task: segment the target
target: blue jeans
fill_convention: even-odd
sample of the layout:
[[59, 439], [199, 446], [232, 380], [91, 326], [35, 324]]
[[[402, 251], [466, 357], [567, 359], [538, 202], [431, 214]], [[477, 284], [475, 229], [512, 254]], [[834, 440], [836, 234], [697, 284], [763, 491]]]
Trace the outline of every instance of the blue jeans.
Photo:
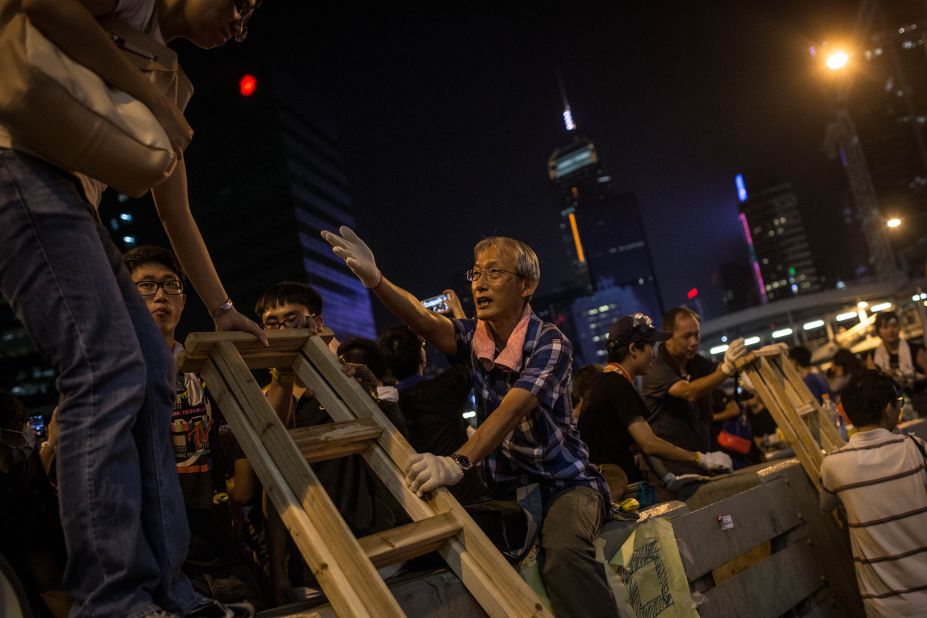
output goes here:
[[173, 398], [174, 359], [124, 266], [122, 257], [71, 176], [48, 164], [12, 150], [0, 149], [0, 289], [46, 360], [57, 372], [57, 387], [64, 397], [58, 412], [60, 433], [57, 455], [61, 516], [68, 552], [65, 586], [74, 599], [73, 616], [134, 618], [161, 608], [176, 612], [187, 611], [204, 602], [180, 571], [189, 543], [189, 531], [170, 441], [169, 425]]

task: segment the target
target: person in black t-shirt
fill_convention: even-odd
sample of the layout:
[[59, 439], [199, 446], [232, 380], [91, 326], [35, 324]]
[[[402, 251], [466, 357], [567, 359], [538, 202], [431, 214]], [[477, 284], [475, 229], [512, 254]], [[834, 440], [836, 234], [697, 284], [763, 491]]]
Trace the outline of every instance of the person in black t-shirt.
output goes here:
[[692, 462], [704, 469], [731, 470], [731, 459], [722, 452], [702, 453], [682, 449], [656, 436], [645, 419], [649, 413], [645, 403], [633, 386], [634, 379], [647, 374], [655, 357], [655, 343], [670, 339], [671, 333], [656, 330], [648, 316], [639, 313], [622, 317], [613, 324], [609, 331], [607, 350], [608, 363], [603, 372], [592, 379], [583, 411], [578, 420], [580, 435], [589, 447], [590, 460], [596, 464], [612, 463], [622, 467], [631, 483], [642, 479], [634, 460], [634, 446], [645, 454], [676, 461]]
[[[711, 401], [711, 393], [736, 372], [734, 362], [745, 353], [744, 340], [738, 339], [732, 342], [726, 351], [722, 363], [716, 366], [712, 361], [698, 354], [700, 338], [700, 323], [697, 313], [683, 307], [678, 307], [668, 311], [663, 317], [663, 329], [672, 332], [672, 337], [661, 346], [651, 369], [644, 378], [641, 393], [650, 413], [648, 420], [658, 436], [684, 449], [701, 452], [708, 451], [711, 446], [710, 425], [715, 413]], [[675, 474], [700, 473], [699, 467], [694, 460], [690, 462], [666, 461], [666, 469]]]

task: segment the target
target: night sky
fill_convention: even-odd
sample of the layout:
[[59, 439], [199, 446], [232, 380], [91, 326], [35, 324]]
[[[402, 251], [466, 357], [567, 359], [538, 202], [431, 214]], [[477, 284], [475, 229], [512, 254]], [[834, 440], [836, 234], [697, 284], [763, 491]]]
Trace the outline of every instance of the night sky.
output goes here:
[[370, 243], [386, 275], [421, 297], [437, 293], [470, 265], [472, 244], [487, 234], [515, 235], [536, 248], [542, 263], [541, 292], [553, 290], [566, 272], [558, 231], [560, 209], [546, 175], [546, 158], [567, 141], [554, 69], [560, 67], [579, 131], [595, 141], [618, 190], [637, 192], [665, 304], [681, 303], [690, 287], [699, 287], [708, 317], [720, 314], [719, 290], [711, 281], [720, 262], [745, 259], [746, 251], [738, 223], [733, 176], [740, 171], [793, 181], [813, 241], [819, 245], [842, 189], [840, 171], [821, 151], [828, 102], [823, 80], [807, 49], [823, 37], [843, 34], [855, 15], [855, 3], [824, 2], [701, 3], [570, 3], [417, 9], [390, 4], [372, 12], [269, 0], [252, 22], [248, 44], [278, 47], [280, 62], [292, 63], [318, 86], [317, 97], [337, 118], [359, 233]]

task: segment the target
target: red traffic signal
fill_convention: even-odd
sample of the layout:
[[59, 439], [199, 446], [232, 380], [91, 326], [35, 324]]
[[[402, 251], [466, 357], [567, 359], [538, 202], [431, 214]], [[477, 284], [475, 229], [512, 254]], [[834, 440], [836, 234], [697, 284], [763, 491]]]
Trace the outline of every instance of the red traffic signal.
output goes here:
[[688, 299], [691, 300], [695, 299], [698, 295], [699, 292], [698, 289], [693, 287], [688, 291], [687, 296]]
[[241, 95], [246, 97], [250, 96], [255, 92], [257, 84], [256, 78], [252, 75], [246, 74], [241, 79], [239, 83], [239, 90]]

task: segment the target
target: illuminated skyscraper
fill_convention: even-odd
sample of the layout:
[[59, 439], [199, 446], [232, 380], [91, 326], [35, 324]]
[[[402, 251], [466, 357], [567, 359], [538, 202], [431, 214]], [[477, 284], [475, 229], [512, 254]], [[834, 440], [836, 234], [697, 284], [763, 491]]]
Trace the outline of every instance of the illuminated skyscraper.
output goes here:
[[614, 190], [611, 177], [593, 141], [578, 134], [561, 82], [564, 124], [572, 142], [553, 151], [548, 160], [548, 174], [561, 206], [561, 229], [566, 253], [573, 267], [571, 287], [586, 295], [614, 288], [628, 288], [628, 294], [640, 299], [640, 306], [635, 309], [653, 314], [662, 313], [662, 303], [658, 291], [653, 265], [636, 197], [632, 192], [619, 193]]
[[786, 182], [764, 185], [748, 190], [742, 175], [737, 175], [736, 182], [739, 200], [740, 219], [748, 246], [758, 293], [762, 302], [778, 300], [796, 295], [820, 290], [822, 285], [798, 206], [798, 201], [790, 183]]

